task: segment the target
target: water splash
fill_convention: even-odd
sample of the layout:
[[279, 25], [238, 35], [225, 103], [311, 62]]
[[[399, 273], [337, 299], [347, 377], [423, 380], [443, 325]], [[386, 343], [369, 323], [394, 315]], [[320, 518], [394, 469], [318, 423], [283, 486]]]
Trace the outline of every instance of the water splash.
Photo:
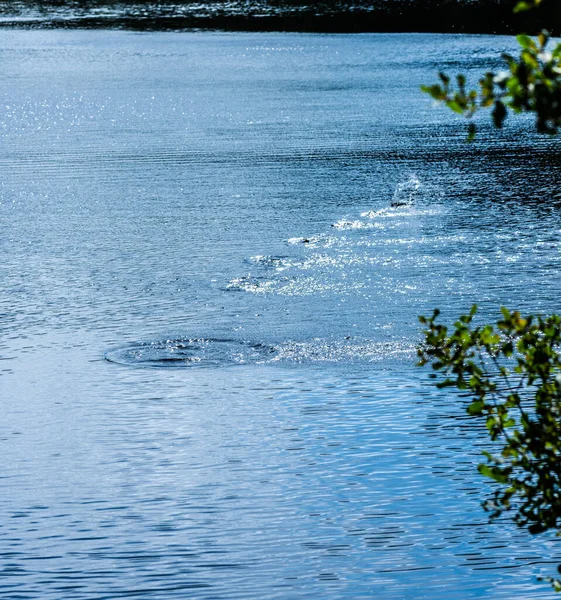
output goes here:
[[[372, 222], [367, 222], [355, 219], [356, 220], [342, 219], [331, 225], [334, 228], [340, 230], [367, 229], [379, 229], [383, 228], [383, 224]], [[372, 218], [373, 214], [372, 216], [369, 212], [361, 216], [366, 216]]]
[[246, 292], [254, 294], [273, 294], [281, 296], [294, 296], [327, 295], [333, 294], [346, 295], [359, 292], [366, 286], [363, 282], [337, 281], [326, 280], [315, 276], [275, 277], [270, 279], [248, 275], [248, 276], [231, 279], [223, 289], [229, 292]]
[[414, 203], [421, 185], [419, 178], [414, 173], [405, 181], [397, 184], [391, 203], [391, 207], [397, 207], [410, 205]]
[[324, 234], [317, 234], [319, 235], [314, 235], [307, 237], [295, 237], [287, 239], [286, 242], [290, 245], [297, 245], [299, 244], [308, 245], [312, 247], [320, 243], [325, 236]]
[[182, 338], [145, 342], [140, 342], [106, 352], [105, 359], [111, 362], [129, 366], [149, 368], [167, 368], [222, 367], [230, 365], [267, 364], [286, 365], [304, 363], [334, 363], [347, 362], [367, 363], [387, 361], [389, 357], [396, 359], [413, 357], [415, 348], [410, 342], [403, 340], [377, 342], [366, 339], [348, 337], [343, 339], [335, 340], [316, 338], [306, 341], [294, 341], [290, 340], [274, 344], [232, 339], [206, 338]]
[[255, 265], [268, 268], [274, 268], [278, 269], [287, 266], [289, 266], [291, 262], [289, 257], [285, 256], [278, 256], [260, 255], [250, 257], [245, 261], [251, 265]]
[[317, 338], [302, 342], [294, 341], [288, 341], [277, 345], [275, 354], [271, 358], [272, 363], [338, 363], [342, 362], [369, 363], [386, 361], [392, 358], [396, 360], [403, 359], [411, 360], [415, 355], [415, 346], [409, 341], [404, 340], [384, 341], [374, 341], [366, 339], [357, 339], [348, 337], [343, 340], [332, 340]]

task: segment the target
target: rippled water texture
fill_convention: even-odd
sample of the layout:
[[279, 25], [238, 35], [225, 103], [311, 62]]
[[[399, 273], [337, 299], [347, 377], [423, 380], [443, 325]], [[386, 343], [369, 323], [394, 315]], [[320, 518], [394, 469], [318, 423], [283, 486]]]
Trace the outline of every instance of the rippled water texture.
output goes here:
[[487, 318], [502, 304], [531, 311], [558, 311], [560, 291], [559, 141], [533, 136], [529, 121], [513, 121], [505, 131], [493, 135], [485, 126], [476, 144], [463, 143], [464, 124], [420, 96], [418, 85], [433, 80], [437, 65], [474, 76], [510, 44], [506, 38], [403, 35], [326, 36], [322, 35], [4, 31], [0, 39], [0, 62], [4, 84], [0, 93], [0, 396], [1, 400], [0, 597], [8, 599], [194, 598], [209, 599], [498, 599], [555, 597], [536, 575], [553, 575], [561, 552], [552, 537], [533, 538], [506, 521], [489, 526], [479, 503], [490, 489], [475, 472], [484, 438], [465, 415], [461, 398], [434, 389], [414, 363], [418, 316], [438, 305], [449, 320], [477, 301]]

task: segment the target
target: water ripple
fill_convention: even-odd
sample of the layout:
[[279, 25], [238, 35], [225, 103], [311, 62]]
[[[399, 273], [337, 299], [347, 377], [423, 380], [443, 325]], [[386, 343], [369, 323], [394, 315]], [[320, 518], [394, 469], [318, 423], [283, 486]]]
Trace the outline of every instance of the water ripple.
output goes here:
[[108, 361], [128, 365], [151, 367], [183, 367], [196, 365], [217, 367], [232, 364], [245, 364], [264, 361], [276, 353], [274, 348], [262, 344], [229, 339], [194, 338], [176, 339], [141, 343], [123, 348], [111, 350], [105, 353], [105, 357]]

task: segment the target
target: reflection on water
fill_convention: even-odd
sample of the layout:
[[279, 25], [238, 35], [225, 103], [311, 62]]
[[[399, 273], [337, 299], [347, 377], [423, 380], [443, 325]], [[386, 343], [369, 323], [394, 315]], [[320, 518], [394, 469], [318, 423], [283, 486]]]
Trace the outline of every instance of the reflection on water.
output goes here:
[[463, 399], [434, 389], [414, 366], [419, 315], [439, 305], [450, 319], [478, 300], [484, 318], [497, 314], [500, 304], [531, 311], [558, 311], [561, 221], [558, 199], [560, 159], [552, 140], [532, 136], [524, 120], [493, 136], [466, 145], [454, 117], [425, 103], [416, 90], [445, 59], [472, 75], [509, 42], [502, 38], [405, 35], [393, 36], [7, 31], [0, 41], [0, 61], [7, 85], [0, 94], [0, 225], [0, 373], [2, 468], [0, 598], [100, 598], [295, 599], [426, 598], [451, 600], [555, 597], [534, 576], [552, 574], [561, 554], [554, 538], [532, 538], [506, 521], [488, 525], [480, 504], [489, 487], [475, 472], [484, 438], [463, 411]]

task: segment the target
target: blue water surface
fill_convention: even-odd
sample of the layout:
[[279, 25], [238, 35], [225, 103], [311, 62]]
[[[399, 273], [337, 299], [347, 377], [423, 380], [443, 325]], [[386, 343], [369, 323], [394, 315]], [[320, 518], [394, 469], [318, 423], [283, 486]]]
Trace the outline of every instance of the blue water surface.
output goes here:
[[8, 599], [187, 598], [201, 600], [391, 599], [554, 598], [538, 575], [554, 575], [561, 551], [554, 537], [532, 537], [506, 520], [489, 525], [480, 503], [492, 489], [476, 472], [486, 434], [465, 415], [463, 398], [433, 388], [425, 372], [415, 366], [415, 347], [420, 338], [417, 316], [440, 306], [446, 321], [479, 302], [483, 317], [495, 316], [500, 305], [535, 312], [559, 311], [561, 230], [558, 141], [533, 135], [531, 121], [522, 118], [495, 134], [484, 121], [475, 144], [464, 143], [464, 122], [435, 107], [419, 91], [419, 84], [433, 82], [437, 68], [466, 72], [475, 81], [513, 41], [490, 36], [171, 33], [138, 34], [114, 31], [4, 31], [0, 39], [0, 254], [0, 396], [1, 402], [0, 597]]

